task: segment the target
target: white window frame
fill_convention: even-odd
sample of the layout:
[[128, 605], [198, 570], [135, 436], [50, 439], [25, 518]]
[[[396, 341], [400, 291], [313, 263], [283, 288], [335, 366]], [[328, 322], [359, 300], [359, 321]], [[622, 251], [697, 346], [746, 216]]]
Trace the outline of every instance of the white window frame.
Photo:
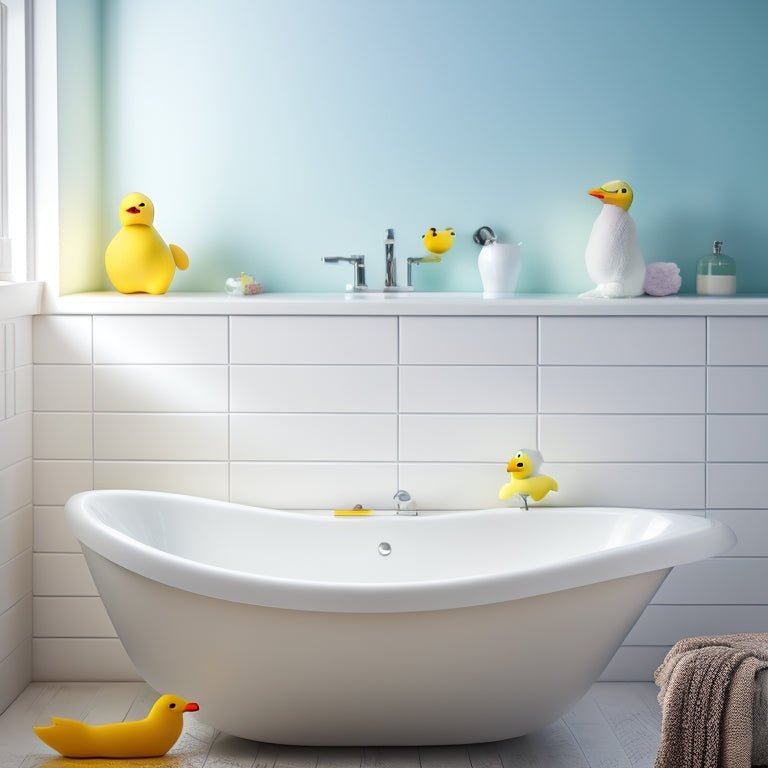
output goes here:
[[32, 53], [32, 0], [0, 0], [0, 271], [0, 281], [22, 281], [34, 279], [32, 159]]

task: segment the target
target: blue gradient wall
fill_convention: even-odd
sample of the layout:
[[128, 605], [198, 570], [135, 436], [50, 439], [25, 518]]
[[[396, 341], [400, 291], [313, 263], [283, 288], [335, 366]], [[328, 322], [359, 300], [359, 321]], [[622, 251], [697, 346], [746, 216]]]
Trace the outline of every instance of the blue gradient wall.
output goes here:
[[[190, 253], [191, 269], [175, 278], [172, 290], [220, 290], [225, 277], [246, 270], [272, 291], [340, 290], [351, 276], [344, 267], [321, 264], [321, 256], [365, 253], [370, 285], [383, 283], [383, 232], [393, 226], [403, 280], [406, 256], [422, 255], [421, 236], [430, 226], [456, 228], [456, 244], [441, 264], [420, 266], [414, 275], [417, 289], [481, 290], [472, 233], [479, 225], [490, 224], [504, 240], [525, 242], [520, 291], [574, 293], [590, 287], [583, 260], [584, 246], [600, 206], [585, 190], [613, 178], [626, 178], [635, 188], [634, 214], [646, 261], [671, 260], [682, 266], [685, 292], [693, 292], [695, 261], [719, 238], [738, 263], [741, 290], [768, 292], [768, 207], [763, 187], [768, 171], [768, 45], [768, 5], [764, 0], [588, 3], [469, 0], [154, 0], [141, 6], [121, 0], [105, 0], [101, 8], [103, 178], [98, 226], [105, 244], [119, 226], [116, 207], [124, 193], [140, 189], [155, 200], [157, 229]], [[78, 98], [77, 84], [62, 83], [64, 97]]]

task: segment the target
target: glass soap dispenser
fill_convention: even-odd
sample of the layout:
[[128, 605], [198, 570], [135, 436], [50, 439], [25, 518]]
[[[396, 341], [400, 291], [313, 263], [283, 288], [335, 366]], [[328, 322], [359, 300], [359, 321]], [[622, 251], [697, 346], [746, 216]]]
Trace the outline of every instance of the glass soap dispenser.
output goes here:
[[714, 241], [713, 252], [700, 258], [697, 263], [696, 292], [701, 295], [730, 295], [736, 293], [736, 270], [735, 261], [729, 256], [722, 252], [723, 241]]

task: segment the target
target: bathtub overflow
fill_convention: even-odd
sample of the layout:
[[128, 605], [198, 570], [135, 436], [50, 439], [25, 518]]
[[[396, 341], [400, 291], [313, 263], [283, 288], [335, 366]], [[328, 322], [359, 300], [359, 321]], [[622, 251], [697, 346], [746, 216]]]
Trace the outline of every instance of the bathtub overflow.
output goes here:
[[381, 556], [387, 556], [391, 554], [392, 549], [391, 545], [387, 542], [381, 542], [378, 546], [378, 551]]

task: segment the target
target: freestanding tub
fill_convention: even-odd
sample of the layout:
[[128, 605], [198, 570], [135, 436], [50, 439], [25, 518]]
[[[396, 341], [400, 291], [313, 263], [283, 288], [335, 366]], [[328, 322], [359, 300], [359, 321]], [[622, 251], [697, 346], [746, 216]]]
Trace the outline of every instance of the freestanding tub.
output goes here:
[[320, 745], [419, 745], [479, 742], [514, 737], [546, 725], [568, 711], [598, 677], [672, 566], [724, 552], [736, 539], [727, 527], [703, 518], [651, 510], [607, 508], [510, 508], [465, 512], [422, 512], [416, 517], [379, 514], [366, 517], [334, 517], [332, 513], [286, 512], [168, 494], [116, 490], [84, 492], [66, 502], [66, 518], [77, 538], [118, 635], [140, 674], [159, 692], [172, 692], [199, 703], [201, 719], [230, 734], [263, 741]]

